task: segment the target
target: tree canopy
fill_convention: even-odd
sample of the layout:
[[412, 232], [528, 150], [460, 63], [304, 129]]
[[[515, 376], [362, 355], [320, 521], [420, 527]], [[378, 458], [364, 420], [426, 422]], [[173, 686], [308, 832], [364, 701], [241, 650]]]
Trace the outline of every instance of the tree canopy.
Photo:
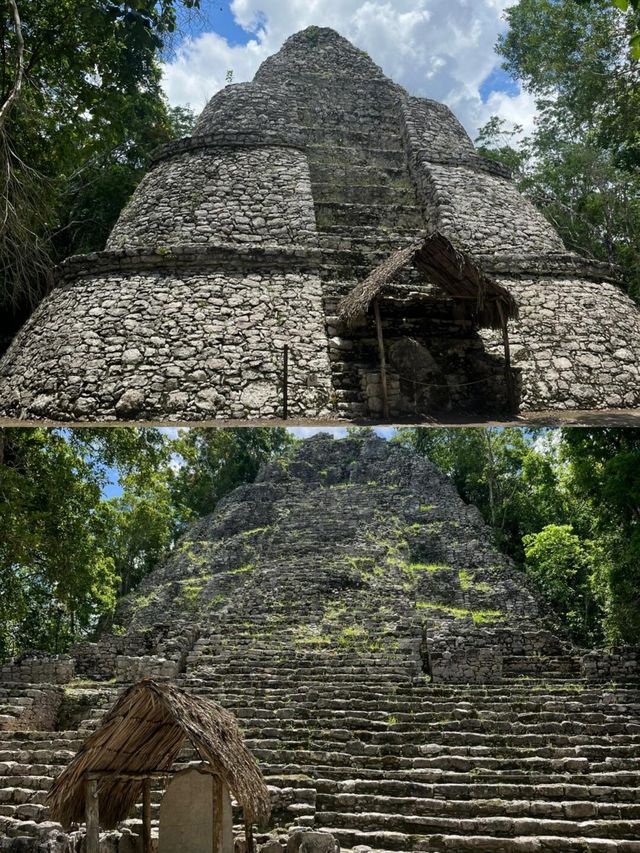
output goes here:
[[173, 437], [160, 429], [8, 429], [0, 431], [0, 659], [31, 647], [55, 652], [65, 649], [75, 639], [92, 631], [102, 617], [112, 613], [118, 596], [127, 593], [170, 551], [178, 534], [190, 520], [211, 510], [218, 499], [241, 483], [253, 480], [260, 464], [292, 440], [284, 430], [196, 430]]
[[68, 255], [102, 248], [109, 231], [142, 175], [152, 149], [188, 131], [194, 119], [189, 110], [169, 108], [160, 86], [159, 54], [175, 32], [177, 6], [197, 10], [198, 0], [3, 0], [9, 14], [0, 16], [0, 175], [0, 308], [8, 319], [3, 346], [50, 286], [52, 265]]
[[[187, 523], [211, 511], [219, 499], [240, 484], [253, 481], [261, 463], [286, 452], [296, 439], [280, 428], [163, 430], [150, 428], [88, 429], [8, 429], [0, 432], [0, 658], [33, 648], [54, 652], [66, 649], [74, 640], [92, 633], [113, 612], [117, 598], [129, 592], [168, 554]], [[634, 429], [561, 430], [406, 428], [392, 438], [429, 457], [453, 481], [464, 499], [477, 505], [492, 530], [496, 544], [512, 557], [518, 569], [528, 574], [573, 639], [583, 645], [640, 641], [640, 437]]]
[[497, 44], [497, 53], [503, 57], [503, 68], [535, 97], [537, 114], [535, 127], [530, 137], [522, 138], [522, 128], [511, 126], [500, 116], [495, 116], [480, 130], [476, 142], [481, 152], [513, 168], [520, 188], [543, 210], [571, 250], [620, 266], [631, 295], [640, 300], [640, 173], [640, 12], [637, 4], [622, 0], [520, 0], [505, 11], [508, 28]]
[[640, 437], [637, 430], [612, 428], [547, 430], [526, 430], [515, 428], [442, 429], [402, 429], [397, 438], [427, 456], [454, 481], [464, 499], [477, 505], [492, 530], [496, 542], [532, 579], [577, 642], [588, 644], [640, 641]]

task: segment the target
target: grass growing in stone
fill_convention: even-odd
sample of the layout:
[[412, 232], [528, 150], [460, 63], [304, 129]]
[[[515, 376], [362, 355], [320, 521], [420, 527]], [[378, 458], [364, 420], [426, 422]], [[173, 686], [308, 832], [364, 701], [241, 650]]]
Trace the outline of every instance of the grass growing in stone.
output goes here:
[[367, 630], [363, 626], [358, 625], [345, 628], [337, 637], [337, 643], [339, 647], [353, 651], [367, 651], [372, 652], [379, 651], [381, 647], [380, 641], [376, 639], [371, 639]]
[[250, 572], [254, 570], [255, 566], [251, 563], [247, 563], [235, 569], [227, 571], [225, 574], [228, 575], [236, 575]]
[[476, 624], [488, 623], [500, 621], [503, 617], [502, 611], [496, 610], [472, 610], [428, 602], [419, 601], [417, 604], [418, 609], [437, 611], [453, 616], [455, 618], [470, 618]]
[[452, 567], [446, 564], [436, 563], [410, 563], [408, 566], [408, 570], [412, 573], [421, 571], [434, 572], [446, 570], [450, 570]]
[[260, 533], [263, 533], [271, 529], [271, 526], [267, 526], [257, 527], [246, 531], [242, 531], [241, 535], [244, 537], [248, 537], [256, 535]]
[[331, 605], [326, 608], [323, 615], [323, 620], [334, 622], [344, 618], [347, 613], [347, 606], [342, 604], [340, 605]]
[[473, 589], [482, 592], [490, 592], [492, 589], [491, 585], [485, 582], [475, 582], [475, 573], [464, 570], [459, 570], [459, 577], [460, 587], [462, 590]]
[[325, 647], [331, 644], [331, 638], [327, 635], [322, 633], [320, 627], [316, 625], [310, 625], [302, 624], [295, 627], [292, 632], [294, 643], [299, 646]]

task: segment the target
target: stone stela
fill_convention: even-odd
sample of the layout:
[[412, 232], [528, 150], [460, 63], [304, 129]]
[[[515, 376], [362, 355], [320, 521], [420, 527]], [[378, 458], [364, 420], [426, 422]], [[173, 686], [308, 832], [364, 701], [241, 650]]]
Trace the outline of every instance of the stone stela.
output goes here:
[[191, 768], [173, 775], [164, 793], [159, 811], [159, 838], [158, 853], [233, 853], [234, 846], [231, 802], [228, 790], [220, 778], [211, 773]]

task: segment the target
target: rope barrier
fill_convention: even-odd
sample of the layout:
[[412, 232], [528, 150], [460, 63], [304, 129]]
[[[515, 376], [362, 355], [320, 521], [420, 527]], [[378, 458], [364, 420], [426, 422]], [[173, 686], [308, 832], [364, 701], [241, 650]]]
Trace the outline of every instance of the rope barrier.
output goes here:
[[482, 379], [470, 381], [470, 382], [459, 383], [437, 384], [420, 382], [414, 379], [397, 374], [398, 378], [419, 386], [429, 388], [443, 388], [447, 389], [452, 388], [464, 387], [472, 385], [481, 384], [487, 382], [492, 381], [492, 377], [487, 377]]

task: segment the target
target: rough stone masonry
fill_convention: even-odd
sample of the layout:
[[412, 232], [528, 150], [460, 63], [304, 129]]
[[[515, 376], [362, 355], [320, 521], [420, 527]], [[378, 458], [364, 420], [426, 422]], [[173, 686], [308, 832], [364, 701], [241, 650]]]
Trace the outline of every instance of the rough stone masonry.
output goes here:
[[[638, 650], [588, 651], [575, 648], [548, 618], [525, 578], [493, 544], [478, 509], [463, 503], [451, 483], [424, 457], [374, 436], [335, 440], [323, 434], [304, 442], [290, 455], [263, 467], [255, 482], [238, 488], [219, 502], [214, 512], [191, 525], [169, 556], [119, 605], [111, 628], [62, 657], [21, 657], [0, 670], [0, 851], [6, 853], [82, 853], [82, 826], [67, 833], [49, 819], [45, 799], [49, 786], [124, 687], [142, 677], [167, 678], [190, 693], [215, 699], [238, 716], [248, 745], [265, 775], [273, 805], [271, 824], [257, 833], [258, 853], [334, 853], [337, 838], [343, 851], [425, 853], [640, 853], [640, 661]], [[140, 853], [140, 803], [129, 821], [101, 839], [104, 853]], [[155, 831], [163, 789], [159, 781], [151, 801]], [[186, 749], [180, 764], [197, 758]], [[236, 835], [242, 832], [236, 808]]]
[[[338, 322], [337, 301], [393, 251], [437, 227], [517, 296], [521, 319], [509, 329], [520, 410], [637, 408], [640, 401], [640, 312], [620, 287], [613, 269], [569, 253], [547, 220], [517, 192], [506, 167], [478, 156], [467, 134], [447, 106], [412, 96], [385, 76], [370, 58], [332, 30], [312, 27], [291, 37], [278, 53], [264, 62], [251, 83], [229, 85], [210, 99], [192, 136], [164, 146], [121, 215], [103, 252], [69, 259], [58, 270], [56, 287], [25, 325], [0, 364], [0, 415], [17, 419], [73, 421], [239, 421], [283, 417], [284, 351], [288, 347], [288, 416], [301, 420], [377, 419], [382, 409], [377, 342], [371, 317], [353, 330]], [[435, 416], [501, 416], [506, 406], [503, 347], [498, 334], [460, 325], [451, 302], [434, 289], [423, 312], [383, 318], [391, 416], [419, 421]]]

